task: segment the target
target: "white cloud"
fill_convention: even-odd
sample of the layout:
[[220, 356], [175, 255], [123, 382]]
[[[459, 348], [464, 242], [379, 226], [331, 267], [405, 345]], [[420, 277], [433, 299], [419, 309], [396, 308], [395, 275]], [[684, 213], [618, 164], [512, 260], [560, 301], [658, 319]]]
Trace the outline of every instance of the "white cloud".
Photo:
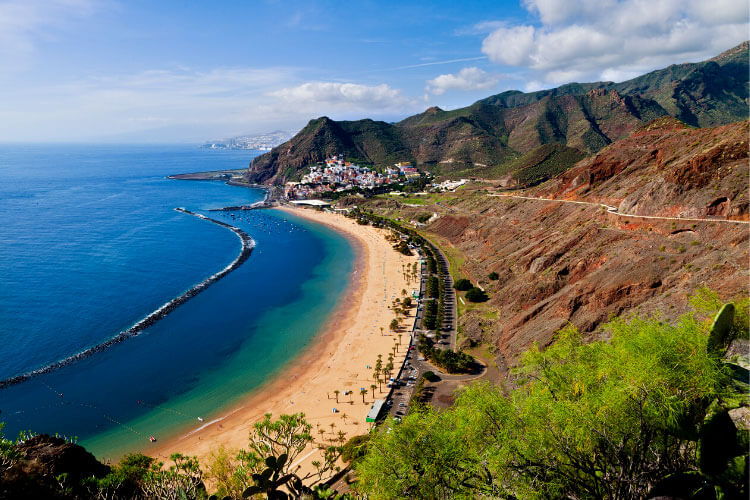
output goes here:
[[522, 5], [533, 15], [538, 17], [541, 25], [500, 26], [483, 40], [482, 50], [492, 62], [526, 69], [530, 80], [551, 87], [571, 80], [586, 81], [603, 78], [617, 80], [639, 74], [677, 62], [696, 61], [708, 58], [747, 39], [748, 33], [748, 0], [719, 0], [712, 2], [699, 0], [523, 0]]
[[314, 113], [327, 113], [331, 111], [365, 111], [379, 114], [385, 111], [397, 111], [414, 106], [413, 101], [402, 95], [401, 91], [384, 84], [371, 86], [352, 83], [326, 82], [308, 82], [297, 86], [273, 91], [267, 94], [277, 99], [282, 108], [289, 110], [304, 111]]
[[300, 81], [299, 68], [276, 67], [272, 68], [219, 68], [208, 71], [198, 71], [187, 68], [150, 70], [136, 73], [49, 83], [41, 82], [21, 88], [5, 89], [3, 104], [0, 108], [0, 136], [5, 141], [29, 140], [28, 130], [34, 130], [34, 140], [57, 141], [83, 140], [142, 141], [202, 140], [251, 132], [262, 132], [274, 128], [298, 128], [310, 119], [324, 114], [339, 119], [367, 116], [401, 116], [415, 112], [425, 106], [421, 99], [408, 99], [401, 91], [384, 84], [371, 86], [351, 83], [312, 82], [285, 88], [291, 82]]
[[224, 134], [263, 131], [271, 121], [273, 126], [300, 123], [300, 116], [293, 113], [282, 115], [269, 113], [266, 93], [297, 77], [295, 68], [218, 68], [204, 72], [183, 68], [179, 70], [163, 69], [61, 82], [43, 82], [4, 90], [4, 104], [0, 109], [0, 136], [5, 140], [29, 140], [29, 129], [34, 131], [33, 137], [39, 140], [61, 141], [76, 140], [115, 140], [126, 136], [136, 140], [200, 140]]
[[476, 67], [468, 67], [462, 69], [456, 74], [442, 74], [433, 79], [427, 81], [427, 85], [426, 90], [439, 96], [449, 90], [465, 90], [463, 91], [488, 89], [495, 86], [500, 80], [500, 76], [488, 73]]
[[53, 30], [68, 24], [73, 20], [88, 17], [98, 8], [100, 3], [95, 0], [5, 0], [0, 3], [0, 72], [17, 69], [34, 51], [39, 39], [49, 39]]
[[535, 28], [532, 26], [518, 26], [509, 28], [503, 27], [499, 28], [491, 33], [482, 43], [482, 52], [486, 54], [493, 62], [515, 66], [522, 66], [529, 63], [529, 58], [534, 49], [535, 33]]

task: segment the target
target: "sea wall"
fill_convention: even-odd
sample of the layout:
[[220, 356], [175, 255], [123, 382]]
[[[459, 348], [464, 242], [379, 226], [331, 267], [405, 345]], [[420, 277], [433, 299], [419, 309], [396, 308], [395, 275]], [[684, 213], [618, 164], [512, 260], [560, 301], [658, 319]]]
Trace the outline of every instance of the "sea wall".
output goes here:
[[0, 389], [28, 380], [36, 376], [51, 372], [102, 351], [129, 338], [136, 336], [148, 327], [162, 319], [179, 306], [197, 295], [244, 263], [250, 255], [255, 245], [255, 241], [246, 233], [240, 229], [227, 223], [206, 217], [183, 208], [175, 208], [175, 210], [216, 224], [231, 230], [240, 238], [242, 245], [240, 253], [227, 267], [205, 279], [182, 294], [174, 298], [149, 314], [129, 328], [122, 331], [110, 339], [71, 356], [38, 369], [0, 381]]

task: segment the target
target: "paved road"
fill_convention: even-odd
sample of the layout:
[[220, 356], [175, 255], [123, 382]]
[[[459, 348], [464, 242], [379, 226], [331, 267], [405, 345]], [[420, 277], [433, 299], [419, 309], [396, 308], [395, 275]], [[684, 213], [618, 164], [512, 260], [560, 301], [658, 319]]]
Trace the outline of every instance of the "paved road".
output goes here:
[[[457, 298], [455, 292], [453, 279], [449, 272], [439, 273], [440, 283], [444, 290], [444, 308], [443, 323], [436, 332], [436, 336], [441, 340], [448, 342], [448, 347], [455, 350], [456, 346], [457, 320]], [[449, 261], [443, 253], [437, 246], [433, 245], [434, 250], [437, 258], [442, 264], [437, 268], [442, 269], [449, 270]]]
[[553, 199], [547, 198], [499, 194], [491, 194], [488, 196], [541, 201], [576, 204], [592, 206], [597, 206], [605, 208], [610, 213], [620, 217], [643, 218], [648, 219], [669, 220], [699, 222], [715, 222], [739, 224], [750, 224], [750, 221], [745, 221], [725, 219], [692, 218], [672, 217], [654, 216], [627, 214], [618, 212], [618, 208], [601, 203], [569, 200]]
[[[424, 372], [431, 371], [437, 373], [442, 379], [453, 380], [470, 380], [482, 375], [452, 375], [446, 374], [426, 361], [419, 361], [420, 355], [417, 349], [418, 336], [416, 332], [422, 330], [423, 310], [423, 303], [426, 291], [427, 267], [425, 263], [421, 267], [420, 290], [418, 308], [408, 347], [409, 351], [396, 377], [402, 383], [392, 390], [386, 398], [390, 403], [387, 410], [388, 415], [392, 417], [402, 417], [407, 411], [409, 402], [414, 392], [416, 383]], [[456, 345], [457, 306], [453, 280], [449, 272], [439, 274], [440, 285], [444, 287], [444, 316], [443, 323], [436, 333], [436, 340], [445, 342], [438, 347], [455, 349]], [[450, 265], [447, 258], [436, 245], [431, 245], [435, 252], [436, 256], [442, 263], [439, 267], [448, 270]]]

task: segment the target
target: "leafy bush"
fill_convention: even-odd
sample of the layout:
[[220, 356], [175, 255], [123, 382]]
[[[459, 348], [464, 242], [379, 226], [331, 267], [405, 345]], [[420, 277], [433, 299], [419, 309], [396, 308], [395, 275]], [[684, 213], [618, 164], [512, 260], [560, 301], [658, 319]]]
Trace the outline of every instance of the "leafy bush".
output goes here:
[[[559, 332], [555, 343], [543, 350], [535, 347], [525, 354], [514, 373], [515, 387], [510, 393], [488, 383], [472, 384], [462, 391], [452, 409], [436, 411], [424, 406], [405, 417], [391, 432], [374, 433], [368, 454], [357, 468], [360, 492], [380, 498], [647, 498], [656, 493], [676, 496], [675, 482], [697, 486], [692, 493], [705, 498], [747, 498], [744, 470], [748, 452], [746, 445], [739, 456], [712, 466], [719, 471], [702, 471], [696, 457], [697, 441], [712, 402], [737, 394], [719, 357], [707, 350], [708, 326], [694, 315], [686, 315], [672, 325], [655, 318], [616, 319], [603, 327], [608, 341], [584, 342], [584, 336], [571, 327]], [[728, 463], [741, 473], [724, 473]]]
[[487, 301], [489, 297], [487, 295], [484, 291], [476, 287], [474, 287], [467, 291], [465, 296], [469, 301], [477, 303], [479, 302], [483, 302]]
[[494, 281], [499, 279], [499, 277], [498, 273], [493, 271], [494, 272], [489, 273], [488, 277], [489, 279]]
[[343, 444], [341, 458], [346, 462], [357, 462], [365, 456], [367, 452], [367, 448], [370, 436], [369, 434], [352, 436], [344, 445]]
[[473, 286], [470, 280], [463, 278], [456, 280], [454, 287], [455, 289], [461, 291], [465, 291], [470, 290]]

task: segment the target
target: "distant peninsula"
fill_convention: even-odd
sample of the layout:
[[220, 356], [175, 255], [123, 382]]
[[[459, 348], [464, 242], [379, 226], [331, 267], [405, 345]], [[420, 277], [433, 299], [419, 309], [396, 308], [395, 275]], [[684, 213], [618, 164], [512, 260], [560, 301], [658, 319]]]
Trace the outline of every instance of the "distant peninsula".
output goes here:
[[277, 130], [278, 131], [251, 135], [244, 135], [221, 139], [209, 141], [201, 145], [201, 148], [210, 149], [251, 150], [269, 151], [273, 148], [289, 140], [294, 134], [293, 132]]

